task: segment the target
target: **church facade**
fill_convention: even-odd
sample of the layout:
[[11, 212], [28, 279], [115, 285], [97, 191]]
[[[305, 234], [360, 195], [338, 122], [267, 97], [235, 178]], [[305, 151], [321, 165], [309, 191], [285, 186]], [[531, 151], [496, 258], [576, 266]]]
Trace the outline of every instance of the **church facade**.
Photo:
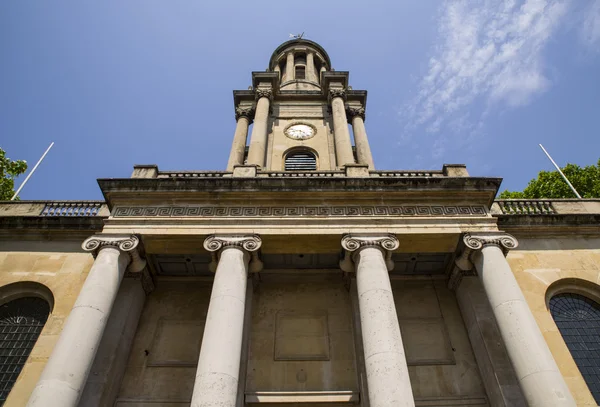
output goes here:
[[494, 200], [502, 179], [470, 176], [465, 166], [451, 164], [429, 171], [376, 170], [365, 126], [367, 91], [351, 89], [348, 72], [334, 70], [327, 52], [315, 42], [299, 38], [280, 45], [273, 53], [266, 72], [253, 72], [251, 88], [233, 92], [236, 126], [226, 171], [160, 171], [156, 165], [136, 165], [130, 178], [97, 180], [106, 200], [58, 202], [34, 201], [0, 202], [0, 406], [108, 407], [271, 407], [524, 406], [597, 406], [600, 393], [600, 200]]

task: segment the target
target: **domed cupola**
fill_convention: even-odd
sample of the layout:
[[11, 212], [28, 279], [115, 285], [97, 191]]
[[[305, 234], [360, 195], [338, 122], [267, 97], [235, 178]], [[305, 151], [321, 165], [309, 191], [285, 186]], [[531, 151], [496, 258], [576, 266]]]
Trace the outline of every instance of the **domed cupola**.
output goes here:
[[321, 72], [327, 71], [331, 69], [331, 65], [329, 57], [324, 49], [318, 44], [312, 41], [304, 39], [293, 39], [282, 44], [275, 50], [270, 59], [269, 70], [279, 74], [280, 90], [321, 90]]

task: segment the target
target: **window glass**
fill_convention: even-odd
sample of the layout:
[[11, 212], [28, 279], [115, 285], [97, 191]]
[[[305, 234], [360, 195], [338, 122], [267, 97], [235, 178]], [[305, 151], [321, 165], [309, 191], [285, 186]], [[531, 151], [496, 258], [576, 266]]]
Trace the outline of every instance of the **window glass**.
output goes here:
[[596, 403], [600, 404], [600, 305], [594, 301], [579, 294], [566, 293], [553, 296], [549, 303], [550, 311], [569, 350], [590, 390], [594, 397]]
[[3, 405], [35, 344], [48, 318], [50, 310], [49, 305], [45, 300], [35, 297], [27, 297], [14, 300], [0, 306], [0, 405]]

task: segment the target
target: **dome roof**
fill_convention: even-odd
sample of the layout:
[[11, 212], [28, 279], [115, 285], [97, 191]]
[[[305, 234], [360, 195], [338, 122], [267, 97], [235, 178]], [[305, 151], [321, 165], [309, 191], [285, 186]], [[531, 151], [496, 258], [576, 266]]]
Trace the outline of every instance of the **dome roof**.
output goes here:
[[322, 56], [325, 60], [328, 67], [331, 68], [331, 64], [330, 59], [327, 53], [324, 48], [315, 42], [309, 40], [303, 39], [293, 39], [283, 43], [276, 48], [272, 55], [270, 59], [269, 65], [269, 69], [273, 69], [275, 65], [276, 60], [279, 54], [286, 49], [295, 46], [307, 46], [317, 50]]

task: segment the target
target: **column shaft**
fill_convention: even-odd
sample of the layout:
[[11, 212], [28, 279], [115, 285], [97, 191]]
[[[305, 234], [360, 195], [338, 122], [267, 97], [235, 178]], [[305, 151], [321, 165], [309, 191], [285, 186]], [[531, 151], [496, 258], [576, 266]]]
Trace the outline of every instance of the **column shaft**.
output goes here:
[[268, 97], [264, 96], [258, 99], [255, 114], [254, 123], [252, 131], [247, 162], [247, 164], [253, 164], [261, 167], [265, 167], [265, 159], [267, 144], [268, 129], [269, 109], [270, 101]]
[[240, 247], [229, 246], [222, 250], [215, 275], [203, 338], [191, 403], [191, 407], [235, 407], [237, 394], [244, 321], [244, 314], [248, 267], [249, 255]]
[[343, 97], [336, 96], [333, 97], [331, 102], [334, 127], [334, 136], [336, 155], [337, 166], [341, 167], [347, 164], [354, 164], [354, 158], [350, 136], [344, 102]]
[[356, 276], [361, 325], [369, 396], [370, 407], [414, 407], [414, 403], [408, 370], [392, 291], [388, 273], [382, 250], [376, 247], [364, 247], [355, 256]]
[[289, 52], [287, 55], [286, 65], [286, 69], [284, 82], [291, 81], [295, 79], [295, 67], [294, 56], [293, 52]]
[[126, 268], [130, 260], [129, 255], [112, 246], [101, 248], [62, 331], [60, 337], [28, 402], [28, 407], [46, 407], [50, 406], [65, 407], [73, 407], [77, 406], [100, 342]]
[[80, 401], [81, 406], [92, 407], [113, 406], [121, 385], [130, 351], [146, 298], [146, 293], [139, 278], [125, 278], [118, 293], [103, 336], [100, 344]]
[[503, 342], [498, 340], [501, 335], [490, 305], [480, 280], [477, 276], [464, 276], [456, 289], [456, 297], [480, 373], [491, 406], [498, 407], [527, 407], [527, 405], [509, 357]]
[[352, 119], [353, 132], [357, 155], [357, 160], [359, 164], [367, 164], [370, 171], [375, 169], [371, 151], [367, 136], [363, 118], [359, 115], [355, 115]]
[[475, 253], [473, 261], [480, 277], [494, 314], [502, 337], [524, 395], [530, 407], [565, 406], [575, 406], [575, 403], [542, 334], [501, 249], [495, 245], [484, 245], [480, 252]]
[[235, 165], [243, 165], [244, 161], [244, 157], [247, 138], [249, 125], [250, 122], [248, 117], [244, 116], [240, 116], [237, 122], [227, 167], [227, 171], [232, 171]]

